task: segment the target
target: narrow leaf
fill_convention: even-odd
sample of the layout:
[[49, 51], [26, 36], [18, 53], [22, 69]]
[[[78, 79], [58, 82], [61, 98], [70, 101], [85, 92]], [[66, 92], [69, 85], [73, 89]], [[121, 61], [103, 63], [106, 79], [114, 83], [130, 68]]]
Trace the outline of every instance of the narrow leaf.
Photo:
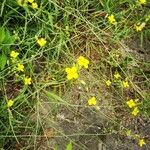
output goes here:
[[0, 54], [0, 69], [3, 70], [7, 62], [7, 58], [6, 55], [2, 54], [1, 56]]
[[72, 150], [72, 142], [69, 142], [67, 145], [66, 150]]

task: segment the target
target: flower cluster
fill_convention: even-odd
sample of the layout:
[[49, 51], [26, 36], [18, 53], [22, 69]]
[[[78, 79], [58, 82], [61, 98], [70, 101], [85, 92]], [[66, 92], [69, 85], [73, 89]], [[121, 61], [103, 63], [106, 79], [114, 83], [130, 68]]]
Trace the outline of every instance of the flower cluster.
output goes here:
[[138, 144], [141, 148], [143, 145], [146, 145], [146, 142], [145, 141], [140, 135], [132, 133], [132, 131], [131, 130], [127, 130], [126, 133], [127, 136], [136, 140], [137, 142], [138, 140]]
[[[77, 59], [77, 63], [72, 66], [73, 67], [67, 68], [69, 67], [65, 68], [65, 72], [67, 73], [67, 80], [78, 79], [79, 77], [79, 73], [78, 73], [80, 69], [84, 68], [87, 69], [88, 69], [89, 64], [89, 60], [86, 58], [82, 56], [79, 56]], [[92, 97], [88, 99], [88, 105], [91, 106], [95, 106], [97, 103], [96, 98], [94, 97]], [[86, 84], [83, 80], [79, 80], [79, 81], [81, 84], [86, 85]]]
[[137, 115], [139, 112], [139, 110], [137, 106], [137, 100], [138, 102], [137, 98], [136, 100], [131, 99], [129, 100], [125, 103], [129, 106], [128, 107], [133, 109], [131, 113], [132, 115], [137, 116]]
[[34, 9], [38, 9], [38, 5], [37, 2], [36, 2], [33, 0], [23, 0], [25, 1], [21, 0], [17, 0], [18, 4], [19, 5], [23, 7], [27, 6], [29, 3], [29, 7], [30, 6]]
[[[16, 68], [17, 71], [20, 72], [24, 72], [25, 71], [24, 68], [25, 68], [23, 64], [18, 61], [20, 60], [17, 60], [18, 55], [19, 57], [19, 52], [16, 52], [14, 49], [12, 52], [11, 50], [10, 57], [13, 63], [16, 62], [18, 62]], [[24, 84], [26, 85], [30, 85], [31, 83], [31, 78], [25, 77], [24, 78]]]
[[[127, 78], [126, 78], [122, 80], [122, 76], [119, 74], [120, 73], [116, 71], [113, 76], [113, 80], [114, 84], [118, 85], [122, 85], [120, 86], [126, 89], [127, 88], [129, 88], [129, 83]], [[126, 103], [129, 108], [131, 109], [131, 113], [133, 116], [137, 116], [138, 115], [140, 111], [138, 105], [138, 99], [129, 99]], [[109, 86], [112, 84], [112, 81], [110, 80], [106, 80], [105, 83], [108, 87]]]
[[[148, 22], [150, 19], [150, 15], [148, 15], [145, 20], [145, 21], [136, 23], [134, 24], [133, 29], [134, 29], [138, 32], [142, 31], [145, 27], [146, 26], [146, 22]], [[113, 14], [109, 15], [107, 13], [106, 17], [108, 20], [109, 24], [116, 25], [117, 23], [117, 22], [114, 15]], [[137, 4], [140, 5], [145, 5], [147, 2], [147, 0], [137, 0]]]
[[67, 67], [66, 69], [65, 67], [65, 70], [67, 74], [67, 79], [70, 80], [79, 78], [79, 76], [78, 71], [83, 67], [87, 69], [89, 64], [89, 60], [82, 56], [80, 56], [77, 60], [77, 64], [72, 66], [71, 68]]
[[[121, 80], [121, 75], [116, 71], [113, 76], [114, 76], [114, 82], [120, 82], [122, 87], [125, 88], [129, 88], [129, 83], [127, 78], [124, 79], [126, 80]], [[113, 83], [109, 80], [106, 80], [105, 83], [108, 87], [109, 86]]]
[[[146, 19], [141, 22], [137, 22], [139, 23], [134, 24], [134, 29], [138, 32], [142, 31], [145, 27], [147, 22], [150, 20], [150, 14], [146, 15], [144, 18]], [[146, 4], [147, 1], [145, 0], [139, 0], [139, 4], [141, 5], [142, 4]]]

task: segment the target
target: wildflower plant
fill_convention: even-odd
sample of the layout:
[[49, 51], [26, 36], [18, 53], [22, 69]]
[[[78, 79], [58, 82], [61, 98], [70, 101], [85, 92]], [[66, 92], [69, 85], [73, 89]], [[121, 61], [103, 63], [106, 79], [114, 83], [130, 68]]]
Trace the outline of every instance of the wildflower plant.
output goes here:
[[128, 107], [132, 109], [131, 112], [131, 113], [133, 116], [137, 116], [139, 114], [140, 110], [139, 110], [137, 101], [139, 100], [136, 99], [134, 100], [132, 99], [129, 100], [125, 103], [129, 106]]
[[67, 73], [67, 79], [69, 80], [74, 79], [78, 79], [79, 77], [79, 73], [78, 73], [81, 68], [84, 67], [86, 69], [87, 69], [89, 64], [89, 60], [82, 56], [79, 56], [79, 58], [77, 58], [77, 64], [75, 64], [70, 68], [66, 67], [68, 68], [65, 68], [65, 72]]
[[[57, 149], [57, 142], [60, 146], [60, 150], [64, 148], [63, 142], [69, 140], [68, 149], [72, 149], [74, 146], [78, 149], [87, 148], [90, 144], [94, 147], [95, 133], [101, 134], [105, 137], [110, 136], [114, 133], [118, 134], [120, 139], [115, 139], [115, 144], [119, 147], [123, 145], [130, 149], [126, 141], [122, 131], [126, 131], [127, 140], [134, 139], [136, 146], [143, 147], [147, 144], [147, 139], [139, 125], [135, 123], [137, 119], [145, 125], [150, 114], [149, 103], [149, 63], [145, 58], [145, 53], [148, 57], [147, 46], [149, 34], [150, 14], [148, 8], [150, 3], [146, 0], [124, 1], [109, 1], [105, 0], [97, 1], [96, 0], [90, 1], [85, 0], [79, 1], [65, 1], [64, 3], [58, 0], [53, 1], [27, 0], [6, 0], [0, 3], [0, 17], [0, 96], [1, 100], [0, 107], [0, 130], [1, 134], [0, 141], [0, 147], [3, 149], [39, 149], [44, 147], [42, 142], [38, 142], [40, 136], [47, 144], [45, 149]], [[87, 144], [87, 140], [83, 141], [82, 145], [73, 138], [66, 136], [66, 126], [70, 126], [67, 129], [67, 135], [76, 135], [79, 140], [81, 132], [86, 133], [91, 140]], [[60, 143], [57, 140], [55, 133], [61, 138]], [[83, 133], [83, 140], [87, 139]], [[72, 58], [77, 58], [73, 61], [72, 62]], [[106, 142], [109, 148], [109, 142]], [[53, 140], [48, 140], [53, 137]], [[99, 125], [101, 126], [99, 131]]]

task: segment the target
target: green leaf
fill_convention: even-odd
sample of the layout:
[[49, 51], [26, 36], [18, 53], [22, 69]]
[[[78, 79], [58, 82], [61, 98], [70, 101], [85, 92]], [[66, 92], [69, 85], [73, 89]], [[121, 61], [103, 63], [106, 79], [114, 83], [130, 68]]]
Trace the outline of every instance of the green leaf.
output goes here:
[[54, 28], [53, 21], [53, 16], [50, 14], [49, 13], [48, 17], [50, 25], [52, 29]]
[[0, 54], [0, 69], [3, 70], [7, 62], [7, 58], [6, 55], [2, 54], [1, 56]]
[[69, 142], [67, 145], [66, 150], [72, 150], [72, 142]]
[[133, 61], [133, 58], [131, 57], [127, 57], [129, 56], [125, 57], [124, 62], [124, 64], [128, 65], [129, 64]]
[[3, 42], [3, 47], [2, 48], [5, 52], [5, 54], [8, 54], [10, 50], [10, 46], [14, 43], [15, 39], [15, 37], [10, 35], [9, 31], [6, 31], [5, 34], [5, 38]]
[[5, 37], [5, 29], [2, 27], [0, 27], [0, 44], [4, 41]]
[[57, 102], [58, 100], [58, 102], [62, 102], [67, 104], [67, 102], [65, 101], [60, 97], [54, 93], [52, 92], [45, 91], [49, 99], [49, 100]]

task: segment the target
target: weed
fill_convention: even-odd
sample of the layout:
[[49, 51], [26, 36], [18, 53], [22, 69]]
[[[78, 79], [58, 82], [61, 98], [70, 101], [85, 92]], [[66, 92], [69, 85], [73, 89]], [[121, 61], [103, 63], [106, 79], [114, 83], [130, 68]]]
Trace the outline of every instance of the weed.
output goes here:
[[148, 1], [144, 0], [137, 0], [133, 1], [127, 0], [118, 1], [104, 0], [67, 0], [63, 1], [57, 0], [3, 0], [0, 4], [0, 101], [0, 149], [7, 149], [64, 149], [68, 150], [75, 149], [94, 150], [101, 147], [109, 149], [134, 149], [138, 147], [143, 147], [149, 149], [149, 143], [147, 127], [149, 121], [150, 111], [149, 98], [150, 81], [149, 68], [150, 64], [149, 59], [149, 28], [150, 14]]

